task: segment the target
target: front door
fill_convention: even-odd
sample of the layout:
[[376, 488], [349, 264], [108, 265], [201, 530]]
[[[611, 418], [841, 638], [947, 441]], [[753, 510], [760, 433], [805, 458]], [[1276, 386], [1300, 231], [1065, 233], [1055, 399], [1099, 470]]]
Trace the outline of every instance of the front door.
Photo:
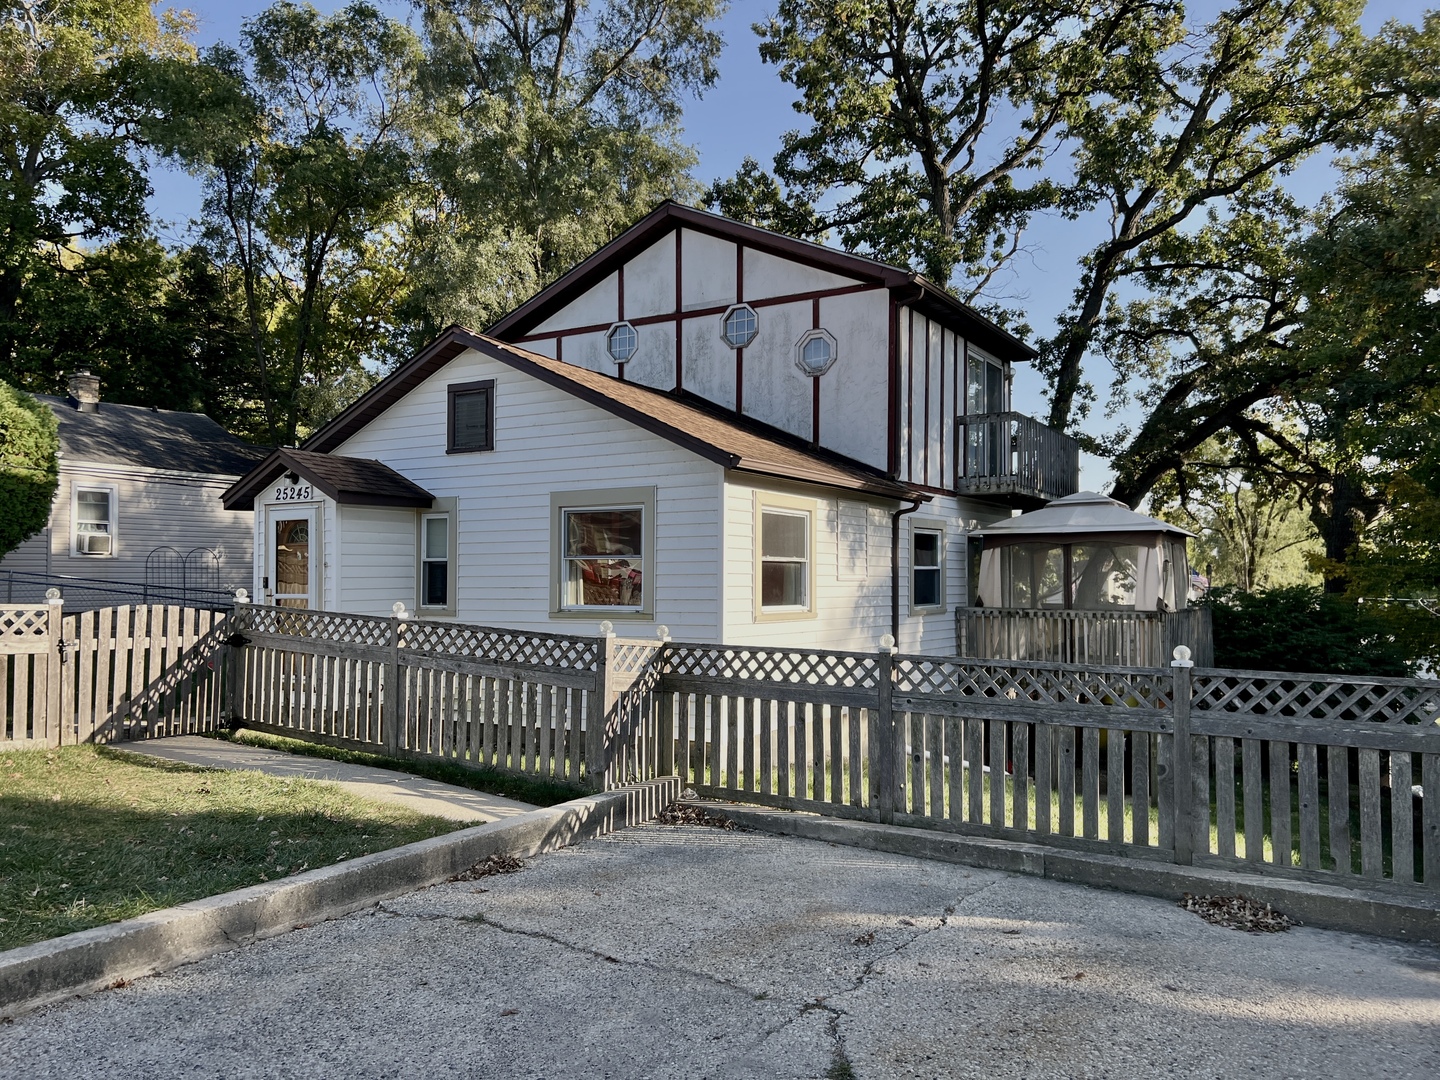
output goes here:
[[318, 547], [314, 542], [315, 509], [296, 509], [270, 510], [267, 561], [268, 601], [276, 606], [306, 609], [315, 609]]

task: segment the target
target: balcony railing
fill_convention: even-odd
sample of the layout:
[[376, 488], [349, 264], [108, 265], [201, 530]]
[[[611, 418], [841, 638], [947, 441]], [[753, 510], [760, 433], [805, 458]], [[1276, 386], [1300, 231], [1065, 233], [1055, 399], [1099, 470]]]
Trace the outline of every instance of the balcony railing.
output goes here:
[[957, 418], [957, 445], [963, 449], [957, 463], [956, 489], [963, 494], [1009, 497], [1020, 503], [1041, 503], [1076, 493], [1079, 481], [1079, 444], [1074, 438], [1049, 428], [1035, 419], [1013, 412], [964, 415]]

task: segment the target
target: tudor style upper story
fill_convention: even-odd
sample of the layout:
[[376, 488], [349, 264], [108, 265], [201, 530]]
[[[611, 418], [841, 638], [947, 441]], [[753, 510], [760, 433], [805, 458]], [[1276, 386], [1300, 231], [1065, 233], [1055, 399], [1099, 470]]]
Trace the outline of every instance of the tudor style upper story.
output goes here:
[[919, 275], [668, 201], [562, 278], [492, 326], [488, 333], [542, 355], [685, 397], [697, 398], [878, 470], [923, 491], [996, 499], [1025, 508], [1078, 491], [1077, 442], [1011, 409], [1012, 365], [1035, 358], [1033, 349]]

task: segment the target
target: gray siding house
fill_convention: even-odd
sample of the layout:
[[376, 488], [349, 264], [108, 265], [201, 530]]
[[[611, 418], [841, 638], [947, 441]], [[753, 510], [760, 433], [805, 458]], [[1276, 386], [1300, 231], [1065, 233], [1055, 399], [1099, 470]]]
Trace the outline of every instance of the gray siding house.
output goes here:
[[188, 593], [248, 585], [253, 551], [253, 513], [225, 508], [218, 496], [266, 455], [264, 450], [239, 441], [206, 415], [102, 402], [98, 377], [82, 370], [71, 377], [68, 397], [37, 395], [58, 417], [59, 483], [48, 526], [0, 561], [0, 602], [33, 602], [42, 598], [47, 587], [60, 586], [69, 611], [113, 602], [173, 600]]

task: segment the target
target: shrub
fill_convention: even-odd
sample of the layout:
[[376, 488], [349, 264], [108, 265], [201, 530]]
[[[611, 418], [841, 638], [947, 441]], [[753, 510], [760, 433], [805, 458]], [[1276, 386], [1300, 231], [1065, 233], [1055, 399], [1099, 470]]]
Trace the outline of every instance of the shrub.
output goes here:
[[1382, 618], [1353, 601], [1309, 586], [1291, 586], [1247, 593], [1229, 587], [1213, 589], [1207, 598], [1213, 616], [1215, 661], [1217, 666], [1275, 671], [1380, 676], [1404, 676], [1412, 673], [1413, 664]]
[[58, 483], [58, 440], [56, 419], [50, 407], [0, 381], [0, 558], [46, 527]]

